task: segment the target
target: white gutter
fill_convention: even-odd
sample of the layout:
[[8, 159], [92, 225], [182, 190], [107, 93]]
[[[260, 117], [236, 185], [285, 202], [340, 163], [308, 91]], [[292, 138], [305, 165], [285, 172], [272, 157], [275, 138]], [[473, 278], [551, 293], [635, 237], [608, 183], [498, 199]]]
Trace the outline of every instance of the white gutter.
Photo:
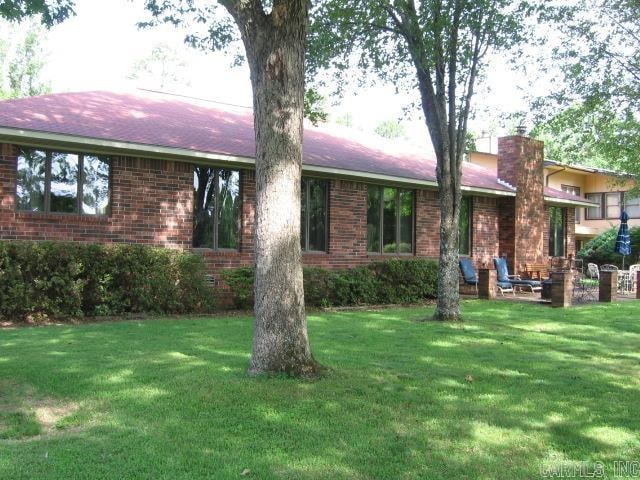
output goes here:
[[[255, 167], [255, 158], [216, 153], [197, 151], [180, 148], [128, 142], [39, 131], [0, 127], [0, 140], [33, 147], [50, 148], [61, 147], [81, 150], [87, 153], [109, 153], [119, 155], [132, 155], [158, 159], [205, 163], [218, 166]], [[426, 188], [438, 188], [437, 182], [390, 175], [304, 164], [302, 168], [303, 172], [312, 174], [325, 175], [371, 183], [388, 183]], [[488, 195], [515, 197], [515, 192], [480, 187], [462, 186], [463, 191]]]
[[545, 195], [543, 200], [551, 204], [571, 206], [592, 207], [599, 205], [596, 203], [590, 202], [586, 200], [585, 201], [575, 200], [563, 199], [552, 197]]

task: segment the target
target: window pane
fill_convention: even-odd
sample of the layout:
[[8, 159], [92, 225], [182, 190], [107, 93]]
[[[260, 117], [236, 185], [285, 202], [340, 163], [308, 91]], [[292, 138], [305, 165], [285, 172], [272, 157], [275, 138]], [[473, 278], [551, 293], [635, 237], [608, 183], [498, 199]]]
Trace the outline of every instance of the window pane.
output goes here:
[[383, 252], [388, 253], [393, 253], [397, 252], [396, 235], [397, 221], [396, 212], [397, 203], [396, 199], [397, 189], [393, 188], [383, 188]]
[[51, 174], [50, 197], [50, 208], [51, 212], [74, 213], [78, 211], [77, 193], [78, 191], [78, 155], [65, 153], [51, 152]]
[[302, 250], [306, 250], [306, 246], [307, 214], [307, 179], [302, 179], [301, 192], [301, 246]]
[[636, 198], [625, 197], [625, 210], [630, 218], [640, 218], [640, 197]]
[[45, 184], [46, 154], [45, 151], [26, 149], [21, 149], [18, 155], [17, 162], [17, 209], [22, 210], [43, 212], [44, 208]]
[[558, 207], [550, 207], [549, 212], [550, 223], [549, 236], [549, 256], [564, 256], [565, 230], [565, 209]]
[[375, 186], [369, 186], [368, 189], [367, 222], [367, 248], [369, 252], [380, 252], [380, 236], [381, 238], [380, 223], [381, 194], [382, 188]]
[[602, 198], [601, 194], [597, 193], [593, 194], [586, 194], [586, 198], [591, 201], [597, 202], [599, 206], [589, 207], [586, 208], [586, 219], [598, 219], [602, 218], [601, 204]]
[[220, 170], [218, 184], [218, 248], [226, 248], [233, 249], [238, 248], [239, 216], [240, 208], [240, 191], [239, 172], [230, 170]]
[[326, 250], [326, 199], [327, 185], [325, 181], [315, 180], [308, 180], [309, 190], [309, 250], [322, 251]]
[[471, 197], [463, 197], [461, 205], [459, 221], [459, 253], [465, 255], [470, 255], [471, 249]]
[[83, 194], [82, 205], [83, 213], [105, 215], [109, 213], [109, 159], [106, 157], [101, 157], [89, 155], [85, 155], [83, 162]]
[[413, 192], [409, 190], [400, 190], [399, 194], [400, 196], [400, 234], [399, 253], [413, 253], [413, 248], [412, 242], [413, 240]]
[[[570, 193], [577, 196], [580, 196], [580, 187], [568, 185], [562, 185], [561, 187], [563, 191]], [[580, 223], [581, 217], [580, 212], [580, 208], [575, 208], [575, 221], [576, 223]]]
[[214, 219], [213, 215], [214, 205], [214, 191], [215, 169], [207, 167], [196, 167], [194, 171], [194, 202], [193, 247], [214, 248], [213, 236], [214, 234]]
[[617, 191], [613, 193], [608, 193], [605, 195], [606, 209], [606, 218], [619, 218], [621, 213], [620, 206], [620, 195]]

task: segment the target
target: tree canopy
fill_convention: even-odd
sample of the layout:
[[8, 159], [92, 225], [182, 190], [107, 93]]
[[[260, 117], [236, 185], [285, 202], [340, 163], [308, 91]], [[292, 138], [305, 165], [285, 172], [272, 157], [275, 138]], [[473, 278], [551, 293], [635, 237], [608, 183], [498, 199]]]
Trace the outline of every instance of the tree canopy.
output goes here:
[[461, 170], [474, 89], [483, 69], [487, 52], [508, 48], [522, 40], [526, 34], [522, 19], [533, 10], [528, 4], [503, 0], [468, 1], [464, 0], [367, 0], [327, 0], [318, 3], [313, 10], [309, 54], [311, 74], [322, 69], [333, 71], [339, 84], [346, 80], [349, 69], [358, 68], [363, 71], [362, 82], [366, 83], [368, 74], [392, 83], [398, 88], [415, 92], [416, 101], [420, 103], [437, 160], [440, 212], [440, 267], [438, 279], [438, 302], [435, 317], [441, 319], [456, 319], [460, 318], [458, 284], [458, 224], [461, 202]]
[[578, 163], [610, 168], [631, 173], [640, 174], [640, 77], [640, 3], [636, 0], [598, 0], [594, 2], [580, 0], [569, 5], [549, 10], [552, 25], [562, 24], [562, 36], [560, 44], [553, 50], [553, 63], [559, 67], [562, 78], [561, 86], [542, 102], [538, 101], [535, 106], [546, 105], [543, 118], [533, 132], [546, 142], [548, 155], [552, 158], [569, 163]]
[[39, 16], [43, 25], [50, 27], [55, 24], [62, 22], [75, 14], [74, 7], [75, 2], [72, 0], [3, 0], [0, 3], [0, 17], [10, 21], [21, 21], [30, 17]]

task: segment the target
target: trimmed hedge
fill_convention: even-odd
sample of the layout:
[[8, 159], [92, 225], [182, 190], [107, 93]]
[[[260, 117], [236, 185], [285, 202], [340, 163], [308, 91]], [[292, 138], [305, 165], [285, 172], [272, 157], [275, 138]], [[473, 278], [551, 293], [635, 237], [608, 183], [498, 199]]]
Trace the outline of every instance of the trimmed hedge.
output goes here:
[[46, 242], [0, 241], [0, 316], [11, 320], [28, 318], [53, 317], [57, 318], [123, 314], [140, 312], [159, 313], [204, 313], [214, 309], [214, 291], [207, 285], [206, 267], [201, 257], [188, 253], [167, 249], [125, 244], [104, 245], [63, 242]]
[[[607, 264], [612, 264], [622, 268], [622, 256], [614, 251], [618, 231], [618, 227], [614, 227], [589, 241], [583, 247], [577, 254], [577, 258], [582, 258], [586, 264], [588, 262], [600, 265]], [[625, 258], [625, 265], [628, 266], [639, 261], [640, 249], [640, 227], [633, 227], [629, 229], [631, 244], [631, 254]]]
[[[346, 270], [332, 271], [320, 268], [304, 268], [305, 303], [309, 306], [344, 306], [370, 304], [418, 303], [436, 298], [437, 286], [437, 263], [429, 260], [415, 259], [404, 260], [395, 258]], [[230, 288], [234, 305], [238, 308], [248, 309], [253, 307], [253, 285], [255, 272], [253, 268], [244, 267], [222, 271], [222, 276], [225, 282]]]

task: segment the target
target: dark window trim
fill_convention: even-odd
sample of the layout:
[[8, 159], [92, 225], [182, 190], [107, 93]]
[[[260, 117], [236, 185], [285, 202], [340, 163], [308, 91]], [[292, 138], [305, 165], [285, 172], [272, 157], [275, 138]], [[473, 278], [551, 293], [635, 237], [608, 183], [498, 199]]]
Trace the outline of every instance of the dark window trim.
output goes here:
[[600, 195], [599, 203], [600, 211], [600, 215], [595, 217], [589, 215], [589, 207], [585, 207], [585, 220], [600, 220], [604, 218], [605, 201], [604, 200], [604, 193], [600, 192], [590, 192], [585, 194], [585, 198], [589, 200], [589, 196]]
[[551, 219], [551, 214], [549, 211], [549, 216], [548, 220], [549, 228], [548, 253], [550, 257], [565, 257], [567, 253], [568, 245], [568, 234], [567, 230], [568, 218], [568, 209], [565, 207], [559, 207], [553, 206], [549, 208], [560, 209], [563, 226], [562, 225], [563, 235], [562, 242], [563, 250], [562, 255], [558, 255], [558, 252], [552, 251], [552, 242]]
[[[199, 246], [197, 247], [193, 246], [193, 225], [192, 228], [192, 239], [191, 241], [193, 249], [221, 252], [240, 252], [242, 243], [242, 225], [243, 187], [242, 185], [243, 171], [239, 169], [229, 168], [222, 168], [206, 165], [193, 164], [194, 169], [199, 167], [212, 168], [214, 171], [214, 179], [213, 206], [214, 212], [213, 219], [213, 247]], [[219, 241], [218, 237], [219, 225], [218, 211], [219, 201], [219, 173], [221, 170], [238, 171], [238, 193], [240, 200], [237, 219], [238, 225], [237, 248], [219, 247]], [[195, 210], [192, 215], [195, 219]], [[192, 202], [195, 208], [195, 200]], [[196, 194], [194, 188], [194, 196]]]
[[459, 256], [464, 256], [473, 257], [473, 243], [474, 237], [473, 226], [474, 224], [473, 220], [474, 204], [474, 196], [470, 195], [465, 195], [461, 197], [461, 201], [469, 201], [468, 215], [469, 214], [468, 228], [469, 246], [469, 251], [464, 253], [460, 251], [460, 237], [458, 240], [458, 250]]
[[[578, 186], [565, 184], [561, 184], [561, 190], [565, 191], [569, 193], [572, 193], [578, 196], [581, 196], [581, 188]], [[581, 209], [579, 208], [575, 208], [575, 223], [580, 225], [581, 221], [581, 212], [580, 214]]]
[[[92, 217], [110, 217], [112, 212], [112, 156], [106, 155], [63, 150], [23, 146], [16, 146], [18, 150], [16, 157], [16, 175], [15, 190], [14, 194], [15, 198], [15, 210], [18, 212], [25, 212], [37, 215], [39, 214], [69, 216], [78, 215]], [[45, 152], [45, 172], [44, 207], [42, 211], [36, 211], [22, 210], [18, 208], [18, 199], [17, 186], [18, 188], [17, 174], [18, 164], [17, 159], [20, 153], [29, 150], [39, 150]], [[77, 185], [76, 193], [77, 197], [76, 212], [52, 212], [50, 207], [52, 152], [61, 154], [74, 155], [78, 155], [78, 172], [76, 181]], [[85, 155], [100, 157], [104, 158], [109, 168], [107, 191], [108, 203], [108, 213], [103, 214], [95, 213], [85, 213], [82, 206], [84, 181], [85, 177], [84, 170], [84, 159]]]
[[[614, 191], [610, 192], [603, 192], [603, 201], [604, 205], [603, 218], [609, 220], [615, 219], [618, 220], [622, 211], [623, 207], [623, 196], [621, 191]], [[620, 209], [620, 213], [616, 216], [609, 217], [608, 214], [607, 195], [617, 194], [619, 202], [618, 207]]]
[[[325, 179], [316, 177], [305, 177], [302, 178], [301, 189], [304, 189], [304, 195], [300, 196], [306, 199], [305, 212], [305, 219], [301, 219], [305, 224], [300, 226], [305, 230], [305, 243], [302, 247], [302, 252], [314, 254], [327, 253], [329, 245], [329, 218], [328, 205], [330, 182]], [[315, 250], [309, 249], [310, 214], [310, 185], [308, 180], [314, 180], [323, 182], [325, 185], [324, 206], [324, 220], [325, 230], [324, 234], [325, 240], [325, 250]]]
[[[628, 211], [627, 210], [627, 204], [626, 206], [627, 199], [627, 195], [628, 191], [623, 191], [622, 193], [621, 191], [623, 203], [623, 209], [628, 212], [626, 213], [628, 214], [630, 219], [636, 219], [640, 218], [640, 215], [634, 216], [630, 215]], [[639, 200], [640, 202], [640, 196], [636, 197], [630, 197], [633, 199]]]
[[[414, 256], [416, 249], [416, 196], [415, 190], [396, 187], [392, 187], [380, 185], [369, 185], [368, 188], [372, 186], [379, 190], [380, 194], [379, 229], [379, 251], [370, 251], [367, 244], [367, 254], [398, 256], [396, 255], [409, 256]], [[383, 232], [384, 222], [384, 188], [391, 188], [395, 190], [396, 212], [395, 238], [396, 248], [395, 252], [384, 252]], [[400, 190], [411, 192], [412, 196], [411, 235], [411, 252], [399, 252], [400, 240]]]

